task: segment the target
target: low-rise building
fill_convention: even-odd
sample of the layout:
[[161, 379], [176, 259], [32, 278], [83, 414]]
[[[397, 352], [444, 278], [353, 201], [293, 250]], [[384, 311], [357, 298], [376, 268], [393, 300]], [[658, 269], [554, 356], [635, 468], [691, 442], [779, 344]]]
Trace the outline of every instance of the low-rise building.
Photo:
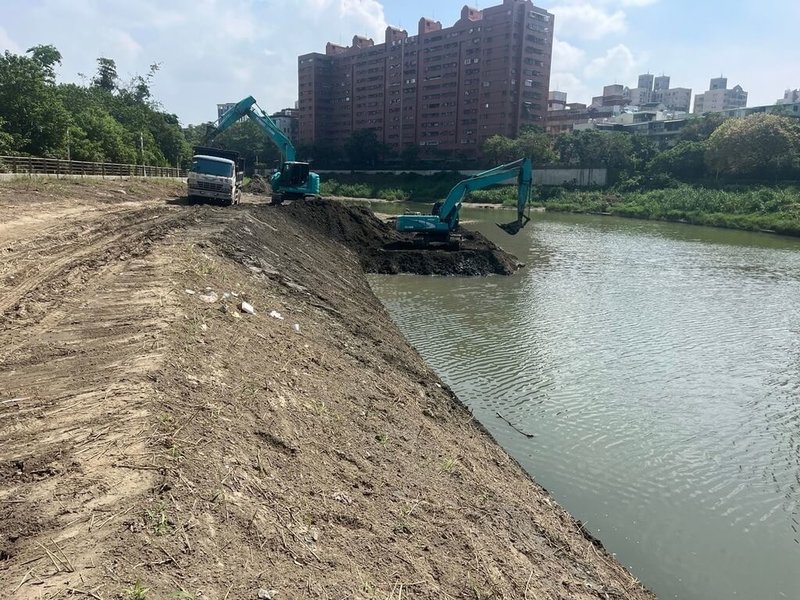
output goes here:
[[554, 135], [572, 131], [592, 122], [599, 119], [606, 119], [620, 113], [620, 106], [602, 107], [588, 106], [582, 103], [566, 103], [563, 109], [558, 110], [548, 111], [545, 129], [547, 133]]
[[559, 110], [563, 110], [566, 108], [567, 98], [567, 93], [559, 91], [550, 91], [548, 95], [548, 111]]
[[800, 102], [800, 89], [790, 90], [792, 89], [786, 89], [785, 93], [783, 98], [776, 101], [776, 104], [781, 105], [792, 104]]
[[800, 118], [800, 100], [790, 103], [784, 103], [773, 105], [768, 105], [753, 107], [734, 108], [720, 111], [715, 111], [724, 116], [734, 118], [743, 118], [755, 114], [775, 114], [787, 116], [792, 116]]
[[739, 84], [730, 89], [727, 88], [727, 78], [723, 77], [711, 79], [709, 90], [695, 96], [694, 114], [702, 114], [711, 112], [716, 113], [731, 109], [746, 107], [747, 103], [748, 94]]
[[292, 142], [296, 144], [299, 132], [299, 121], [297, 111], [295, 108], [285, 108], [269, 116], [277, 126]]
[[218, 119], [221, 119], [224, 114], [229, 110], [234, 107], [236, 103], [218, 103], [217, 106], [217, 111]]
[[596, 120], [587, 125], [580, 126], [579, 129], [596, 129], [600, 131], [616, 131], [647, 136], [662, 148], [674, 145], [677, 141], [681, 130], [685, 127], [689, 120], [687, 112], [678, 112], [653, 109], [636, 111], [628, 111], [609, 118]]
[[667, 111], [686, 112], [690, 112], [692, 91], [690, 88], [669, 88], [655, 91], [653, 101], [662, 105]]

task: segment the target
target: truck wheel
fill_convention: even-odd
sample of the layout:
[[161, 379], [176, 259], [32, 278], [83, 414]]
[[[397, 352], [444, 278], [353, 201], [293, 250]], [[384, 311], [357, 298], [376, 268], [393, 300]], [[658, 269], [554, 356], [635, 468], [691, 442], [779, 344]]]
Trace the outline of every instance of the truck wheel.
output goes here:
[[278, 194], [274, 194], [271, 196], [271, 200], [270, 204], [274, 206], [281, 205], [283, 201], [283, 199], [282, 195]]

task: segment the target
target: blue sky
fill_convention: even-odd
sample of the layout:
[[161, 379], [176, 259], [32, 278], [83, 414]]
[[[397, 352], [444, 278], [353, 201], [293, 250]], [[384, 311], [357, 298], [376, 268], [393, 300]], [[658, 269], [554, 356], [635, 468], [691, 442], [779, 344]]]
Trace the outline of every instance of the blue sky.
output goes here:
[[[65, 57], [58, 76], [61, 81], [80, 81], [79, 73], [93, 74], [97, 56], [113, 57], [123, 78], [147, 71], [149, 63], [162, 62], [153, 90], [165, 109], [178, 114], [184, 124], [214, 119], [216, 102], [234, 101], [253, 94], [269, 112], [293, 104], [297, 94], [296, 56], [302, 53], [324, 50], [326, 41], [349, 43], [354, 34], [366, 34], [381, 42], [386, 24], [400, 25], [413, 34], [420, 16], [434, 17], [447, 27], [457, 20], [463, 1], [450, 0], [170, 0], [3, 0], [0, 9], [0, 48], [22, 53], [33, 44], [53, 43]], [[800, 0], [727, 0], [554, 0], [535, 4], [556, 13], [556, 39], [551, 88], [568, 92], [570, 101], [588, 102], [609, 82], [634, 86], [638, 73], [670, 74], [673, 87], [691, 87], [694, 93], [706, 90], [709, 78], [724, 74], [731, 85], [740, 84], [750, 93], [749, 105], [772, 104], [787, 87], [800, 88], [800, 69], [797, 56], [797, 28], [800, 21]], [[481, 8], [502, 2], [496, 0], [470, 3]]]

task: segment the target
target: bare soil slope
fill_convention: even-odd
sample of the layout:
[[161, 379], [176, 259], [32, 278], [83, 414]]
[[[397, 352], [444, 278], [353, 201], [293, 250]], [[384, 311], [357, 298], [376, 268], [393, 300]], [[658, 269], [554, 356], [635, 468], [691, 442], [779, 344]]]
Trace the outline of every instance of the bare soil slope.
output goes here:
[[[18, 598], [259, 598], [383, 598], [653, 598], [498, 447], [408, 345], [367, 286], [357, 253], [301, 219], [300, 208], [243, 205], [235, 207], [186, 206], [169, 198], [181, 189], [174, 186], [110, 183], [83, 185], [37, 182], [0, 185], [0, 337], [0, 596]], [[241, 311], [242, 300], [254, 306], [256, 315]]]

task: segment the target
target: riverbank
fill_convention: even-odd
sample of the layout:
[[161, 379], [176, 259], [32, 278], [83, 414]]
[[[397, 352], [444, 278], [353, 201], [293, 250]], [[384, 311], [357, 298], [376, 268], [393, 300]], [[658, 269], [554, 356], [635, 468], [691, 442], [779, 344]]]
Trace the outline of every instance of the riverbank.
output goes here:
[[184, 205], [180, 185], [39, 182], [0, 186], [3, 265], [0, 394], [0, 586], [18, 599], [74, 595], [98, 598], [402, 598], [653, 598], [500, 448], [409, 345], [370, 290], [357, 254], [308, 223], [300, 208], [263, 206], [252, 195], [233, 208]]
[[752, 231], [764, 231], [800, 237], [800, 189], [791, 187], [763, 187], [726, 190], [684, 185], [674, 188], [639, 192], [617, 193], [609, 191], [579, 192], [575, 191], [555, 193], [545, 204], [547, 211], [597, 214], [633, 218], [659, 220]]

